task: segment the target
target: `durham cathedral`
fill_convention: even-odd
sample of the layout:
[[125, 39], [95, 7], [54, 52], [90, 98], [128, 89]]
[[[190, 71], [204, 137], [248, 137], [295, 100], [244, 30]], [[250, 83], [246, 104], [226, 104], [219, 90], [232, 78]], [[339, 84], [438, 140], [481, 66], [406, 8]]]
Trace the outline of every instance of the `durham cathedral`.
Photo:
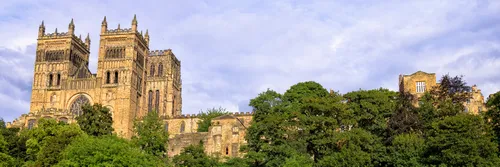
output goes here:
[[[143, 33], [139, 31], [137, 18], [134, 16], [131, 23], [131, 28], [121, 28], [119, 24], [116, 29], [109, 29], [105, 16], [102, 22], [99, 43], [97, 73], [92, 73], [89, 69], [89, 61], [91, 41], [88, 34], [85, 39], [75, 35], [75, 25], [72, 19], [69, 24], [67, 32], [58, 32], [57, 28], [53, 33], [47, 33], [43, 21], [39, 27], [30, 106], [30, 112], [22, 115], [12, 122], [7, 123], [8, 127], [31, 128], [37, 126], [37, 121], [42, 118], [50, 119], [70, 123], [76, 123], [76, 116], [82, 114], [82, 105], [98, 103], [108, 108], [112, 114], [113, 126], [116, 134], [125, 138], [132, 137], [133, 122], [153, 110], [158, 112], [164, 123], [164, 128], [169, 134], [168, 152], [169, 156], [179, 154], [184, 147], [203, 141], [206, 153], [210, 155], [235, 156], [241, 156], [238, 151], [241, 145], [247, 144], [244, 137], [252, 119], [252, 113], [235, 113], [214, 118], [208, 132], [197, 132], [199, 118], [195, 115], [182, 115], [182, 95], [181, 64], [171, 49], [161, 50], [150, 50], [149, 46], [150, 38], [147, 30]], [[399, 84], [401, 91], [408, 91], [419, 97], [432, 87], [438, 84], [434, 73], [427, 73], [419, 71], [411, 75], [400, 75]], [[473, 86], [471, 91], [472, 97], [466, 104], [466, 111], [476, 114], [485, 111], [484, 98], [480, 90]]]

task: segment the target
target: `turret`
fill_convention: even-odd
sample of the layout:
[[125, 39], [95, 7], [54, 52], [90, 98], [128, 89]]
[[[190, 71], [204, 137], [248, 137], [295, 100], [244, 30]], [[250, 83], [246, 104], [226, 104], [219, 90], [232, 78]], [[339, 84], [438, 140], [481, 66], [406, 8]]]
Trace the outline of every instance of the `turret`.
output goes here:
[[70, 24], [69, 22], [68, 30], [68, 34], [73, 35], [74, 34], [75, 26], [72, 18]]
[[132, 21], [132, 31], [135, 32], [137, 31], [137, 26], [138, 22], [137, 21], [136, 16], [134, 13], [134, 17]]
[[44, 36], [45, 32], [45, 30], [44, 21], [42, 21], [41, 25], [39, 27], [38, 37], [40, 37]]
[[91, 41], [89, 37], [89, 33], [88, 33], [86, 38], [85, 39], [85, 44], [87, 45], [87, 49], [91, 49], [90, 48]]
[[147, 28], [145, 35], [145, 39], [147, 43], [148, 46], [149, 44], [149, 39], [150, 41], [149, 37], [148, 30]]
[[101, 29], [101, 34], [105, 33], [107, 29], [107, 25], [106, 16], [105, 16], [102, 22]]

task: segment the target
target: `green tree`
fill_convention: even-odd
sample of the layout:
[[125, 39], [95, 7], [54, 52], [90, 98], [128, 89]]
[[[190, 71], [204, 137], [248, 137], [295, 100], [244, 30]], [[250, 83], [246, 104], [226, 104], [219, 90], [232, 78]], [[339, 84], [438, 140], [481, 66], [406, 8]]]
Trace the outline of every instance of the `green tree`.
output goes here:
[[157, 156], [165, 156], [167, 152], [168, 133], [163, 127], [164, 123], [162, 121], [159, 117], [157, 111], [151, 111], [144, 117], [140, 120], [136, 120], [134, 123], [134, 130], [135, 134], [132, 138], [132, 142], [139, 146], [143, 150], [150, 154]]
[[283, 99], [288, 102], [292, 104], [301, 104], [306, 102], [304, 101], [312, 98], [316, 98], [327, 97], [329, 94], [327, 90], [321, 85], [318, 83], [312, 81], [308, 81], [306, 82], [302, 82], [294, 85], [289, 88], [283, 95]]
[[224, 108], [221, 107], [217, 108], [207, 109], [206, 112], [200, 112], [199, 115], [200, 120], [198, 123], [198, 127], [197, 132], [208, 132], [208, 130], [211, 125], [211, 121], [212, 119], [220, 116], [229, 114], [229, 112]]
[[[447, 100], [449, 100], [454, 104], [462, 104], [468, 100], [471, 96], [468, 92], [470, 92], [471, 88], [466, 83], [462, 76], [458, 76], [452, 77], [447, 74], [440, 79], [440, 84], [433, 88], [430, 92], [433, 96], [439, 102], [443, 102]], [[458, 106], [462, 106], [462, 110], [463, 112], [463, 105]]]
[[24, 134], [21, 132], [19, 132], [20, 128], [0, 128], [0, 135], [2, 135], [7, 144], [6, 146], [8, 155], [15, 159], [14, 164], [10, 164], [9, 166], [22, 166], [24, 162], [28, 160], [28, 157], [26, 153], [27, 148], [26, 147], [26, 141], [28, 140], [28, 136], [22, 136], [17, 134]]
[[433, 165], [464, 166], [496, 166], [493, 164], [500, 164], [497, 154], [498, 150], [497, 145], [493, 140], [492, 132], [491, 129], [480, 116], [465, 114], [457, 114], [459, 115], [446, 117], [442, 120], [438, 120], [432, 123], [432, 126], [427, 135], [426, 145], [427, 149], [425, 154], [427, 163]]
[[500, 149], [500, 91], [492, 95], [488, 98], [487, 103], [488, 110], [486, 113], [486, 119], [490, 120], [488, 122], [492, 127], [496, 137], [495, 137]]
[[285, 160], [283, 167], [312, 167], [314, 163], [314, 161], [306, 154], [304, 155], [294, 154], [290, 157]]
[[257, 97], [251, 100], [250, 104], [254, 109], [254, 118], [251, 125], [248, 129], [246, 137], [248, 141], [248, 153], [246, 157], [252, 160], [252, 166], [279, 166], [297, 164], [297, 155], [302, 155], [308, 157], [312, 157], [312, 162], [316, 162], [324, 156], [330, 154], [333, 147], [335, 147], [335, 141], [329, 140], [342, 125], [348, 127], [353, 124], [352, 119], [352, 113], [342, 101], [344, 99], [337, 93], [330, 93], [319, 84], [314, 82], [304, 82], [294, 85], [282, 95], [270, 90], [262, 93]]
[[260, 94], [255, 98], [250, 100], [250, 106], [252, 106], [254, 114], [251, 126], [247, 130], [247, 134], [245, 137], [248, 142], [248, 152], [245, 156], [252, 161], [252, 166], [262, 166], [266, 165], [271, 166], [279, 166], [284, 162], [288, 155], [293, 149], [287, 146], [287, 142], [284, 137], [286, 134], [287, 129], [283, 125], [287, 119], [287, 113], [284, 112], [284, 108], [281, 99], [282, 95], [273, 91], [268, 89], [268, 90]]
[[50, 166], [56, 164], [60, 159], [60, 154], [68, 144], [72, 142], [74, 138], [81, 136], [86, 134], [76, 125], [74, 124], [57, 123], [54, 119], [39, 119], [37, 127], [22, 134], [28, 136], [29, 139], [26, 141], [27, 151], [28, 156], [34, 161], [34, 165], [39, 166]]
[[261, 93], [255, 98], [250, 100], [249, 107], [250, 105], [253, 109], [253, 121], [256, 122], [260, 122], [261, 120], [266, 118], [268, 114], [272, 114], [274, 112], [273, 109], [276, 105], [277, 106], [281, 105], [282, 101], [282, 95], [272, 90], [268, 89], [265, 92]]
[[425, 93], [420, 99], [418, 108], [416, 108], [417, 113], [423, 124], [425, 128], [426, 128], [430, 127], [432, 122], [437, 119], [438, 119], [437, 110], [435, 106], [434, 107], [435, 101], [431, 94], [429, 93]]
[[164, 166], [168, 165], [155, 156], [142, 151], [133, 144], [126, 140], [113, 135], [97, 137], [89, 136], [82, 136], [76, 139], [69, 145], [66, 148], [61, 155], [61, 161], [56, 166], [72, 167], [85, 166]]
[[398, 93], [396, 92], [381, 88], [380, 89], [370, 90], [362, 90], [350, 92], [343, 96], [348, 100], [349, 109], [353, 110], [356, 122], [355, 127], [360, 127], [369, 131], [374, 134], [382, 137], [387, 127], [387, 122], [396, 108]]
[[392, 140], [394, 136], [405, 133], [417, 133], [422, 134], [423, 124], [418, 114], [416, 109], [413, 104], [414, 98], [410, 93], [406, 92], [402, 92], [399, 96], [397, 103], [396, 109], [389, 120], [388, 125], [388, 143]]
[[421, 163], [422, 159], [425, 149], [425, 140], [420, 136], [416, 134], [412, 133], [406, 133], [402, 134], [396, 135], [391, 144], [388, 148], [388, 151], [390, 158], [389, 166], [425, 166]]
[[355, 128], [349, 131], [337, 133], [334, 138], [328, 139], [335, 142], [336, 146], [331, 154], [326, 156], [315, 165], [325, 167], [333, 166], [331, 167], [344, 166], [382, 166], [379, 161], [381, 153], [383, 149], [382, 143], [378, 137], [363, 129]]
[[183, 149], [180, 154], [173, 157], [173, 162], [176, 167], [212, 167], [219, 166], [219, 164], [217, 160], [205, 154], [204, 149], [202, 144], [198, 144], [200, 145], [191, 145]]
[[250, 167], [251, 161], [249, 159], [245, 158], [236, 157], [232, 157], [227, 159], [225, 159], [227, 160], [219, 165], [221, 167]]
[[6, 124], [3, 118], [0, 118], [0, 129], [6, 129]]
[[[0, 135], [0, 166], [13, 166], [14, 162], [14, 158], [12, 157], [8, 154], [7, 145], [8, 144], [4, 139], [3, 135]], [[2, 128], [1, 126], [0, 128]]]
[[82, 130], [88, 134], [94, 136], [111, 135], [113, 131], [112, 124], [113, 120], [108, 108], [96, 103], [97, 104], [91, 105], [86, 105], [82, 107], [83, 111], [83, 112], [80, 116], [76, 117], [76, 119]]

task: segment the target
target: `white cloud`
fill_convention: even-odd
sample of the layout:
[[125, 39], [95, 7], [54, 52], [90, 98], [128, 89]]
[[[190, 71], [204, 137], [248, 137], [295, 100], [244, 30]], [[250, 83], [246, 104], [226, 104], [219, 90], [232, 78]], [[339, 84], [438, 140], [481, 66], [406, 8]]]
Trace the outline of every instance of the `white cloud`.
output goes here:
[[[172, 49], [182, 63], [183, 95], [183, 113], [195, 113], [203, 109], [221, 106], [234, 111], [240, 110], [242, 104], [268, 88], [283, 92], [297, 82], [313, 80], [342, 93], [359, 89], [368, 89], [384, 87], [396, 90], [398, 74], [411, 74], [419, 69], [441, 75], [448, 73], [455, 75], [464, 74], [467, 82], [478, 84], [485, 96], [499, 90], [500, 74], [496, 73], [500, 68], [498, 44], [500, 40], [497, 36], [500, 32], [500, 1], [494, 1], [383, 1], [326, 1], [319, 0], [298, 2], [280, 1], [204, 1], [185, 1], [181, 2], [147, 1], [138, 4], [134, 1], [87, 1], [83, 2], [23, 1], [8, 1], [0, 5], [0, 25], [0, 38], [9, 40], [0, 41], [0, 48], [33, 56], [34, 52], [26, 47], [36, 43], [36, 35], [40, 21], [44, 19], [49, 32], [57, 27], [64, 32], [71, 17], [75, 18], [76, 32], [84, 34], [90, 31], [92, 42], [90, 67], [95, 72], [100, 24], [103, 16], [108, 16], [108, 27], [113, 28], [119, 23], [128, 28], [134, 12], [138, 17], [140, 30], [148, 28], [151, 36], [151, 49]], [[23, 73], [22, 80], [30, 80], [33, 61], [25, 57], [16, 59], [0, 54], [2, 63], [13, 64], [8, 67]]]

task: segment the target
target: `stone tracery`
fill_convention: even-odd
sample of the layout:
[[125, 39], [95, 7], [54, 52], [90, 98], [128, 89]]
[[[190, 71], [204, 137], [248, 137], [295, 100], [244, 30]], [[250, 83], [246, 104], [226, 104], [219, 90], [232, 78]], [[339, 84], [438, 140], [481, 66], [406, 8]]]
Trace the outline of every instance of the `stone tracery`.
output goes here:
[[85, 104], [89, 104], [90, 102], [88, 98], [83, 95], [79, 95], [74, 101], [71, 105], [70, 110], [70, 112], [76, 115], [80, 115], [83, 114], [83, 110], [82, 108]]

